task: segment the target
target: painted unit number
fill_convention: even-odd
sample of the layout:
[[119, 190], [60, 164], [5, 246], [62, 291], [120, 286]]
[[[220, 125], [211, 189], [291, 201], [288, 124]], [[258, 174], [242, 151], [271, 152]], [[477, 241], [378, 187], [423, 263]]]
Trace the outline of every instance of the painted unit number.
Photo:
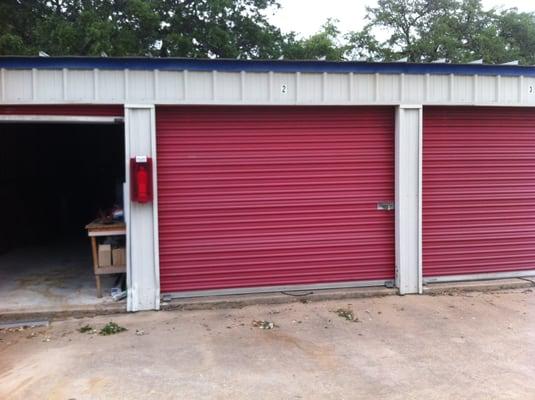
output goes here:
[[533, 85], [529, 85], [528, 88], [528, 94], [535, 94], [535, 87]]
[[282, 84], [280, 90], [281, 94], [287, 94], [288, 92], [288, 85], [286, 84]]

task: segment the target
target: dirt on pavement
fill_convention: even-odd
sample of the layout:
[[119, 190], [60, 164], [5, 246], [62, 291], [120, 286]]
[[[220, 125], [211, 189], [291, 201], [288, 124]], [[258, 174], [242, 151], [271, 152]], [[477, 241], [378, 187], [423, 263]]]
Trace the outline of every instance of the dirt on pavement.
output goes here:
[[[461, 293], [453, 295], [388, 297], [306, 303], [252, 306], [240, 309], [222, 310], [152, 312], [55, 321], [49, 327], [0, 330], [0, 399], [188, 399], [468, 399], [535, 399], [535, 288], [488, 293]], [[98, 334], [111, 321], [128, 330], [108, 335]]]

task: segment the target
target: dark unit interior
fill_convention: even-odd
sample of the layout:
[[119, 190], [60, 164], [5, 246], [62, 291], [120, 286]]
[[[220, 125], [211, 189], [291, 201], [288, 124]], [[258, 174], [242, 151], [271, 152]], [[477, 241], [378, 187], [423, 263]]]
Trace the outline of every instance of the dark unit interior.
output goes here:
[[[3, 211], [0, 227], [0, 274], [3, 280], [10, 280], [10, 273], [21, 274], [20, 268], [27, 268], [34, 274], [42, 272], [44, 281], [51, 268], [55, 271], [56, 275], [61, 275], [62, 263], [68, 266], [71, 276], [89, 280], [88, 285], [94, 289], [94, 278], [92, 273], [91, 246], [84, 226], [99, 216], [99, 212], [111, 209], [115, 205], [122, 207], [125, 176], [124, 147], [124, 126], [120, 124], [95, 124], [5, 123], [0, 125], [0, 136], [2, 143], [0, 147], [0, 204]], [[54, 258], [52, 263], [43, 262], [45, 257]]]
[[122, 203], [122, 184], [124, 180], [124, 137], [122, 125], [56, 124], [0, 124], [2, 145], [0, 149], [0, 179], [2, 210], [5, 210], [0, 230], [0, 249], [4, 251], [21, 246], [39, 244], [60, 239], [71, 239], [85, 236], [84, 226], [98, 215], [99, 210], [103, 210]]

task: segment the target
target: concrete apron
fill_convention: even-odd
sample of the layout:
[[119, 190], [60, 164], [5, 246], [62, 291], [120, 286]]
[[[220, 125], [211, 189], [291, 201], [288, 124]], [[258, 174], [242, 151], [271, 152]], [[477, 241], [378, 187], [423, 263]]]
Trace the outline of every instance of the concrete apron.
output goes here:
[[[391, 289], [383, 287], [368, 287], [364, 288], [304, 291], [218, 296], [174, 299], [168, 302], [161, 302], [161, 311], [184, 310], [204, 310], [241, 308], [253, 305], [266, 304], [285, 304], [297, 302], [315, 302], [331, 300], [339, 300], [389, 296], [398, 294], [397, 289]], [[123, 302], [86, 306], [70, 306], [52, 309], [34, 309], [10, 311], [0, 311], [0, 323], [20, 321], [53, 320], [61, 320], [69, 318], [78, 318], [102, 315], [125, 313], [127, 308]], [[535, 280], [518, 278], [480, 281], [429, 284], [424, 287], [424, 295], [447, 295], [460, 292], [475, 291], [488, 292], [535, 287]]]
[[69, 318], [76, 318], [89, 317], [99, 315], [126, 313], [126, 304], [122, 302], [120, 303], [110, 303], [98, 305], [93, 305], [89, 306], [85, 305], [78, 306], [72, 305], [50, 308], [43, 308], [35, 309], [29, 308], [26, 310], [0, 310], [0, 323], [23, 321], [48, 320], [61, 320]]

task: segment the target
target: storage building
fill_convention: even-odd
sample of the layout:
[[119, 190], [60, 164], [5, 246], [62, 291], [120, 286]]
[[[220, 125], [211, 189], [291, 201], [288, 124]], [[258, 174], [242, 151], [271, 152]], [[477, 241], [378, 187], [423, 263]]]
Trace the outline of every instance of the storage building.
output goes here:
[[128, 311], [158, 309], [162, 298], [385, 285], [398, 287], [400, 294], [421, 293], [423, 285], [438, 282], [527, 276], [535, 273], [535, 68], [514, 65], [377, 63], [357, 62], [204, 60], [167, 58], [1, 57], [0, 62], [0, 175], [4, 220], [0, 228], [0, 271], [29, 263], [14, 261], [13, 249], [33, 247], [21, 255], [43, 260], [37, 246], [52, 236], [59, 238], [67, 255], [78, 245], [70, 242], [81, 232], [85, 239], [80, 251], [90, 252], [84, 226], [96, 217], [97, 210], [114, 206], [124, 211], [127, 303]]

